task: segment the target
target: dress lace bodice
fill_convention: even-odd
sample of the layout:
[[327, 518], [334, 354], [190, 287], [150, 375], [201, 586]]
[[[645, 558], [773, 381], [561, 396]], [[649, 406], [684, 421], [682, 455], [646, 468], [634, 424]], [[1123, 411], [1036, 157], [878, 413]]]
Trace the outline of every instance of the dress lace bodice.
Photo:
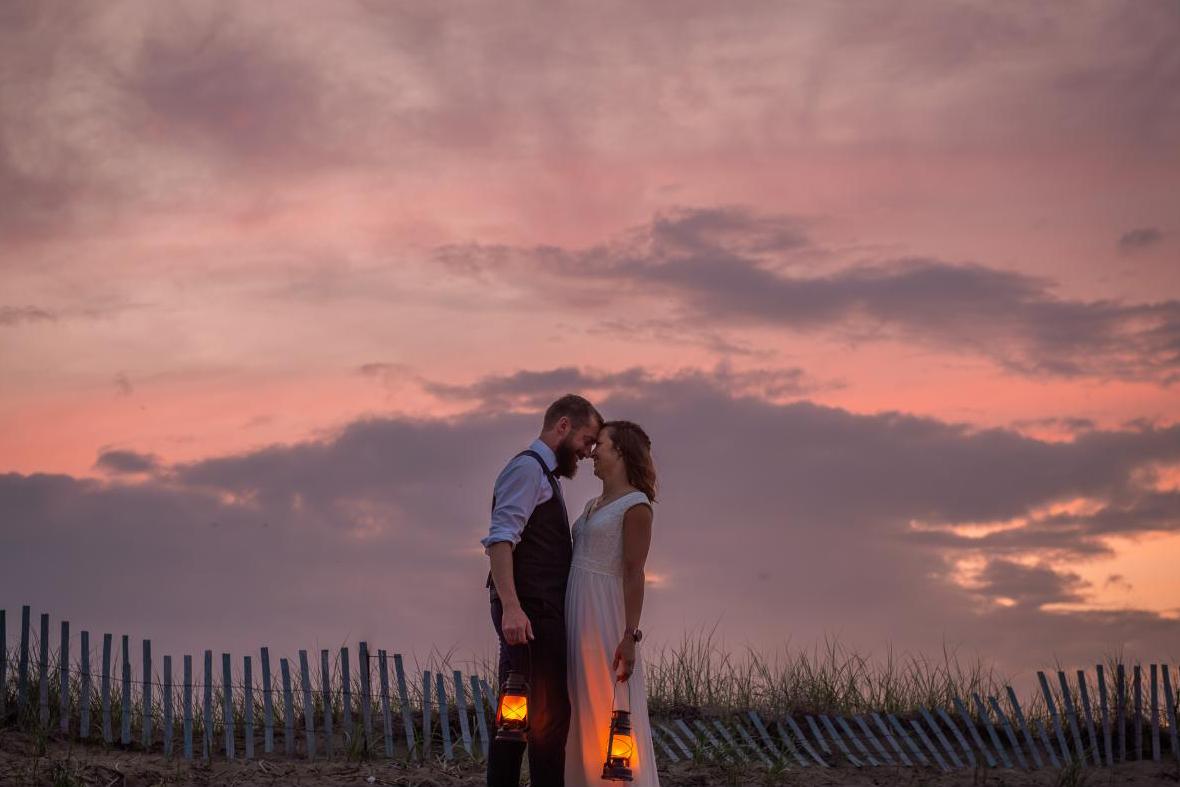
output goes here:
[[634, 491], [591, 511], [594, 500], [590, 501], [572, 527], [574, 546], [572, 566], [590, 571], [622, 577], [623, 573], [623, 519], [627, 510], [637, 504], [651, 504], [646, 495], [640, 491]]

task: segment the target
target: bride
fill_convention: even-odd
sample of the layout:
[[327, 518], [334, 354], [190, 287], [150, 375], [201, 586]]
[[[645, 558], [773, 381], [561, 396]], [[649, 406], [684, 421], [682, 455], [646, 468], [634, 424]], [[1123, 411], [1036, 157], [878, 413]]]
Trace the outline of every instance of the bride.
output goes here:
[[635, 748], [630, 764], [634, 785], [658, 786], [644, 681], [643, 663], [638, 646], [641, 636], [639, 626], [645, 583], [644, 566], [650, 546], [656, 481], [649, 436], [637, 425], [627, 421], [605, 422], [592, 455], [595, 475], [602, 480], [602, 496], [590, 501], [573, 526], [574, 551], [565, 600], [567, 632], [568, 682], [572, 713], [566, 748], [565, 783], [571, 787], [612, 784], [602, 779], [613, 710], [629, 710]]

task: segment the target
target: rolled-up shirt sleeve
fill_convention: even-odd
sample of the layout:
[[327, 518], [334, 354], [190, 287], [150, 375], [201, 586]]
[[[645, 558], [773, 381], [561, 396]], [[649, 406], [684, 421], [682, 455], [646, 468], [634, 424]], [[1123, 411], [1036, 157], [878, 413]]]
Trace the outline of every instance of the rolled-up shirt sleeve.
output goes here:
[[491, 514], [489, 534], [480, 541], [486, 551], [493, 543], [508, 542], [514, 547], [520, 542], [523, 529], [536, 506], [543, 475], [532, 458], [525, 457], [527, 463], [518, 458], [509, 464], [498, 477], [494, 488], [495, 504]]

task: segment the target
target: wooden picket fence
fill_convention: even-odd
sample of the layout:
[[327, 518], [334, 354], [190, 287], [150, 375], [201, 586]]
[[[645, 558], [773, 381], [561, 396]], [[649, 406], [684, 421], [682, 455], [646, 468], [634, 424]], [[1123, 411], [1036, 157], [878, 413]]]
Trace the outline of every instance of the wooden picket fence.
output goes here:
[[[259, 741], [266, 755], [276, 754], [276, 733], [282, 731], [284, 755], [313, 759], [338, 756], [457, 760], [486, 758], [497, 697], [481, 676], [422, 672], [420, 691], [408, 681], [402, 656], [379, 648], [375, 661], [368, 643], [359, 643], [354, 677], [348, 647], [341, 647], [335, 671], [327, 649], [320, 650], [318, 684], [306, 650], [300, 650], [297, 665], [279, 658], [280, 682], [273, 681], [269, 648], [260, 648], [261, 686], [255, 684], [253, 656], [241, 656], [240, 682], [236, 682], [231, 654], [221, 653], [219, 676], [214, 670], [213, 651], [204, 650], [202, 680], [194, 683], [192, 655], [183, 656], [182, 681], [174, 681], [172, 657], [163, 656], [163, 681], [154, 674], [150, 640], [143, 640], [140, 678], [133, 678], [129, 637], [121, 637], [121, 676], [112, 675], [112, 635], [103, 634], [101, 671], [92, 672], [88, 631], [81, 631], [78, 665], [70, 666], [70, 623], [61, 621], [58, 655], [50, 668], [50, 616], [42, 613], [35, 666], [31, 661], [30, 607], [22, 607], [16, 676], [10, 675], [5, 610], [0, 610], [0, 712], [1, 722], [83, 740], [116, 744], [115, 721], [119, 722], [118, 745], [174, 756], [179, 743], [183, 758], [253, 759]], [[1056, 690], [1044, 672], [1037, 672], [1045, 709], [1038, 717], [1027, 717], [1010, 685], [1005, 687], [1007, 704], [994, 696], [952, 697], [951, 708], [920, 708], [908, 718], [876, 711], [848, 717], [821, 713], [764, 720], [755, 709], [727, 717], [655, 718], [652, 727], [658, 758], [668, 764], [688, 760], [735, 763], [784, 769], [816, 767], [932, 767], [944, 771], [967, 768], [1107, 767], [1138, 760], [1162, 761], [1165, 738], [1173, 759], [1180, 765], [1176, 694], [1168, 664], [1149, 664], [1149, 692], [1144, 693], [1142, 666], [1134, 664], [1131, 682], [1120, 662], [1109, 688], [1103, 666], [1096, 665], [1096, 704], [1085, 670], [1077, 670], [1075, 685], [1058, 669]], [[56, 688], [56, 703], [50, 703], [50, 687]]]
[[[354, 676], [348, 647], [342, 647], [335, 665], [327, 648], [320, 651], [318, 677], [306, 650], [299, 650], [297, 664], [279, 658], [279, 681], [274, 680], [269, 648], [259, 649], [260, 686], [256, 683], [253, 656], [242, 656], [238, 673], [230, 653], [221, 653], [219, 673], [215, 672], [213, 651], [203, 651], [203, 674], [195, 676], [192, 655], [184, 655], [182, 675], [174, 676], [172, 656], [164, 656], [162, 682], [154, 671], [151, 640], [142, 640], [142, 671], [134, 678], [129, 636], [121, 637], [121, 675], [112, 675], [112, 634], [103, 634], [100, 672], [92, 669], [89, 631], [80, 631], [79, 663], [70, 665], [70, 624], [61, 621], [59, 650], [51, 668], [50, 615], [42, 613], [35, 665], [31, 659], [30, 607], [24, 606], [21, 613], [20, 644], [15, 659], [8, 653], [6, 611], [0, 611], [0, 719], [4, 723], [90, 741], [174, 755], [179, 746], [184, 758], [254, 759], [257, 743], [266, 755], [276, 754], [276, 735], [281, 731], [283, 754], [311, 758], [377, 755], [425, 760], [438, 754], [448, 762], [460, 757], [486, 758], [495, 697], [485, 678], [455, 670], [448, 676], [423, 670], [420, 691], [408, 680], [402, 655], [379, 649], [374, 655], [367, 642], [359, 642]], [[56, 702], [50, 703], [50, 688], [56, 689]], [[9, 677], [15, 678], [14, 692], [9, 690]], [[9, 676], [12, 661], [18, 673]]]
[[[1006, 686], [1008, 714], [995, 696], [971, 695], [974, 714], [962, 697], [952, 697], [953, 708], [919, 708], [911, 719], [875, 712], [850, 717], [808, 714], [803, 717], [810, 736], [790, 713], [767, 724], [754, 709], [725, 719], [653, 720], [653, 740], [665, 760], [705, 759], [782, 768], [850, 766], [855, 767], [935, 767], [942, 771], [986, 768], [1105, 767], [1148, 758], [1143, 734], [1150, 732], [1150, 760], [1161, 763], [1161, 737], [1168, 737], [1172, 757], [1180, 767], [1180, 737], [1177, 726], [1177, 699], [1167, 665], [1150, 664], [1150, 709], [1144, 716], [1141, 666], [1134, 665], [1132, 687], [1127, 687], [1125, 666], [1119, 663], [1109, 705], [1104, 667], [1096, 664], [1098, 706], [1092, 706], [1086, 672], [1078, 669], [1076, 690], [1063, 671], [1056, 671], [1061, 690], [1055, 693], [1043, 671], [1037, 673], [1048, 719], [1027, 718], [1011, 686]], [[1161, 728], [1159, 679], [1162, 674], [1164, 724]]]

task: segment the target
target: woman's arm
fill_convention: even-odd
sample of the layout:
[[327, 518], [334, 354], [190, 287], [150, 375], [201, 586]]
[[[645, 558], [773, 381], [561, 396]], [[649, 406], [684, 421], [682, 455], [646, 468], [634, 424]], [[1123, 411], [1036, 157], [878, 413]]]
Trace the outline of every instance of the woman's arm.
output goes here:
[[640, 504], [631, 507], [624, 515], [623, 528], [623, 583], [626, 629], [616, 650], [612, 668], [617, 672], [621, 663], [623, 670], [618, 674], [620, 682], [629, 679], [634, 667], [635, 657], [635, 641], [631, 633], [638, 629], [642, 610], [645, 582], [644, 568], [650, 546], [653, 516], [651, 506]]

